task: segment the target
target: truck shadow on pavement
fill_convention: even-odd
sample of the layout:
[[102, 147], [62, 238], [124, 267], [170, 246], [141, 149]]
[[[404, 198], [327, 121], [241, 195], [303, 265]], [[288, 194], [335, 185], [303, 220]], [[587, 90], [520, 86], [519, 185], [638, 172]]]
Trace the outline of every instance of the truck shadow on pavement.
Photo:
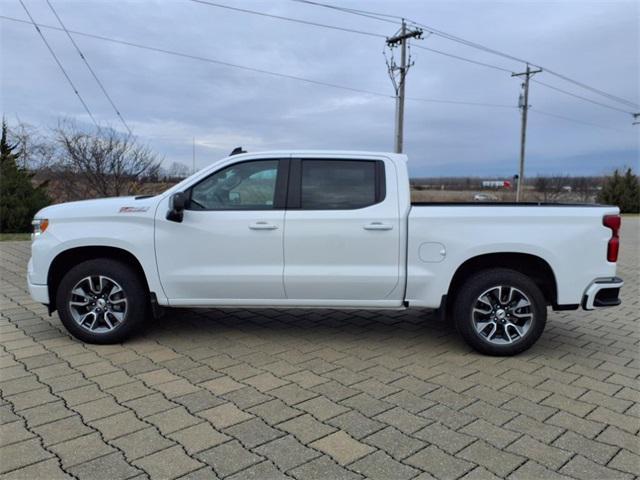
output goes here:
[[[367, 350], [367, 355], [389, 354], [400, 357], [420, 352], [432, 356], [441, 354], [454, 355], [478, 355], [464, 343], [450, 320], [442, 318], [438, 311], [425, 309], [404, 311], [389, 311], [310, 309], [174, 309], [168, 308], [161, 318], [150, 320], [131, 341], [154, 340], [177, 351], [194, 346], [215, 345], [224, 354], [225, 345], [247, 345], [258, 350], [262, 347], [269, 351], [278, 351], [277, 344], [306, 351], [328, 347], [348, 353], [350, 349]], [[529, 352], [545, 355], [557, 348], [557, 343], [550, 341], [550, 335], [543, 334], [540, 340]]]
[[457, 336], [456, 328], [449, 322], [444, 320], [436, 310], [386, 311], [315, 309], [214, 309], [174, 309], [168, 308], [160, 318], [149, 320], [136, 337], [150, 337], [157, 339], [172, 337], [178, 335], [183, 339], [190, 337], [199, 342], [205, 337], [220, 336], [240, 337], [253, 336], [276, 342], [280, 339], [289, 342], [293, 338], [302, 341], [334, 342], [351, 341], [355, 339], [382, 342], [398, 339], [410, 340], [425, 337], [441, 342], [454, 340]]
[[[207, 347], [216, 348], [223, 355], [227, 346], [233, 351], [238, 345], [250, 347], [254, 352], [269, 351], [280, 351], [282, 345], [294, 350], [307, 351], [323, 348], [330, 348], [347, 353], [354, 350], [365, 351], [364, 357], [385, 354], [401, 357], [418, 353], [428, 356], [446, 355], [461, 356], [468, 355], [481, 356], [465, 344], [451, 321], [442, 318], [438, 311], [423, 309], [396, 311], [310, 309], [205, 309], [167, 308], [161, 318], [149, 320], [141, 330], [125, 344], [149, 341], [155, 341], [182, 353], [191, 348]], [[553, 324], [553, 315], [551, 311], [546, 331], [531, 349], [519, 355], [519, 358], [542, 355], [551, 355], [560, 345], [548, 331]]]

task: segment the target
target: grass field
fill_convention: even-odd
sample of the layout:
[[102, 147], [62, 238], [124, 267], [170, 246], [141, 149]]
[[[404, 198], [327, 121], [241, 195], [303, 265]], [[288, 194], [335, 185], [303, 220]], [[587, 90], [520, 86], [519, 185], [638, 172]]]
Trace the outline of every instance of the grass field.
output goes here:
[[31, 238], [31, 234], [29, 233], [0, 233], [0, 241], [19, 241], [30, 240]]

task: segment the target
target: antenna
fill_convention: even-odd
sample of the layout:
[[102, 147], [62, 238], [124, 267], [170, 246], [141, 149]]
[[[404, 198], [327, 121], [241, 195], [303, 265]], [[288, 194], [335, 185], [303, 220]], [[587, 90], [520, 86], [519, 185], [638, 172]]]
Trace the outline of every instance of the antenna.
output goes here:
[[236, 155], [239, 154], [248, 153], [244, 150], [243, 150], [241, 146], [237, 146], [239, 147], [234, 148], [230, 154], [230, 156]]

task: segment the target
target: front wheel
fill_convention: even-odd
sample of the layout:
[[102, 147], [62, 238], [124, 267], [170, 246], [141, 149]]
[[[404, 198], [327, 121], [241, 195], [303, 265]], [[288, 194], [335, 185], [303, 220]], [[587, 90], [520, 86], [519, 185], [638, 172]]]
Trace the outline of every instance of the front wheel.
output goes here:
[[543, 332], [546, 322], [547, 311], [544, 297], [539, 287], [528, 277], [514, 270], [496, 268], [482, 271], [474, 275], [462, 285], [454, 301], [453, 312], [456, 327], [468, 344], [484, 354], [503, 356], [516, 354], [526, 350], [534, 344]]
[[88, 343], [105, 344], [119, 343], [128, 337], [143, 323], [148, 311], [148, 295], [145, 286], [135, 271], [122, 262], [109, 259], [96, 259], [83, 262], [74, 267], [66, 273], [59, 285], [56, 296], [56, 303], [61, 321], [70, 333], [78, 339]]

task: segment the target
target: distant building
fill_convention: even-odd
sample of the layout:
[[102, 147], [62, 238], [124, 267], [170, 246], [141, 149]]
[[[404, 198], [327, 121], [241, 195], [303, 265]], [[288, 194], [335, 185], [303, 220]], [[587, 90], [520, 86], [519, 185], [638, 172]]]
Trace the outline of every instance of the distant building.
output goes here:
[[511, 182], [507, 180], [483, 180], [482, 182], [482, 186], [483, 188], [487, 188], [500, 189], [500, 188], [509, 189], [511, 188]]

